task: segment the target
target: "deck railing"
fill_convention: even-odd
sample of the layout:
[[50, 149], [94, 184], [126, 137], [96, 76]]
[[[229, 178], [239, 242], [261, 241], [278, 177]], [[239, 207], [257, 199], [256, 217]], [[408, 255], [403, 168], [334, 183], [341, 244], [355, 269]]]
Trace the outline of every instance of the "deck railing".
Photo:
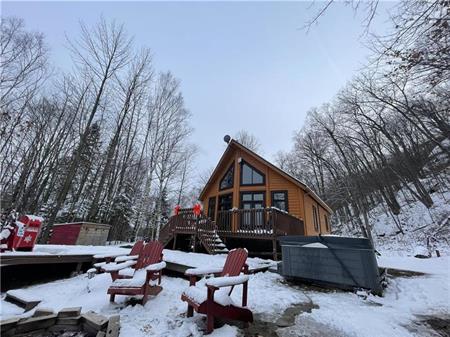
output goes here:
[[239, 209], [224, 211], [219, 211], [215, 222], [207, 218], [203, 215], [197, 219], [191, 210], [187, 209], [183, 210], [177, 215], [170, 218], [168, 224], [160, 230], [160, 237], [163, 242], [168, 241], [174, 233], [187, 234], [194, 234], [200, 238], [209, 249], [215, 249], [215, 240], [213, 240], [214, 232], [225, 237], [236, 237], [260, 239], [276, 239], [277, 236], [292, 235], [304, 235], [304, 225], [302, 220], [292, 215], [274, 208], [267, 208], [265, 209], [248, 209], [250, 210]]
[[208, 251], [213, 252], [216, 250], [217, 242], [216, 243], [217, 229], [216, 224], [208, 218], [203, 216], [198, 219], [197, 235], [205, 247]]
[[216, 223], [218, 233], [224, 236], [231, 236], [251, 238], [269, 238], [286, 235], [304, 235], [304, 230], [303, 221], [296, 217], [274, 208], [268, 208], [264, 209], [251, 209], [247, 210], [241, 209], [222, 211], [218, 211]]
[[185, 209], [181, 209], [177, 215], [170, 218], [169, 221], [173, 230], [177, 232], [184, 233], [195, 233], [196, 229], [196, 217], [193, 212], [191, 208], [187, 208]]

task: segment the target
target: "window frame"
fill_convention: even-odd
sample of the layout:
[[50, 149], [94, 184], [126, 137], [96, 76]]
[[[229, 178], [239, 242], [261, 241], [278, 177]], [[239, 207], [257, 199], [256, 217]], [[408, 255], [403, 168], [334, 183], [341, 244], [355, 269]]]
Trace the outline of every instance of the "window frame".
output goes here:
[[331, 232], [331, 228], [330, 227], [328, 214], [324, 214], [325, 224], [326, 230], [330, 232]]
[[314, 228], [316, 232], [320, 233], [320, 224], [318, 214], [318, 207], [316, 205], [312, 205], [313, 209], [313, 222]]
[[[242, 159], [240, 163], [240, 186], [264, 186], [266, 183], [266, 175], [258, 169], [253, 166], [244, 160]], [[262, 176], [262, 183], [254, 184], [244, 184], [243, 181], [243, 166], [246, 165], [249, 167], [254, 171], [255, 171]]]
[[290, 212], [289, 211], [289, 203], [288, 194], [288, 190], [273, 190], [275, 191], [271, 191], [271, 205], [272, 207], [276, 207], [274, 204], [274, 195], [277, 193], [283, 193], [285, 197], [284, 201], [286, 205], [286, 209], [282, 211]]
[[[233, 209], [233, 193], [231, 192], [229, 193], [227, 193], [219, 194], [218, 198], [217, 207], [218, 212], [221, 211], [228, 211], [232, 209]], [[226, 196], [230, 196], [231, 202], [231, 208], [227, 210], [224, 210], [220, 209], [221, 205], [220, 201], [222, 200], [220, 199], [225, 197]]]
[[[240, 199], [239, 203], [240, 205], [240, 209], [243, 209], [243, 204], [246, 203], [253, 203], [251, 204], [258, 203], [262, 203], [263, 205], [263, 210], [266, 206], [266, 195], [265, 191], [241, 191], [240, 194]], [[257, 200], [253, 200], [253, 195], [255, 194], [262, 194], [263, 196], [263, 200], [261, 201]], [[248, 200], [244, 201], [243, 199], [243, 195], [245, 194], [251, 194], [252, 196], [252, 200]]]
[[[226, 190], [231, 189], [234, 187], [234, 183], [235, 167], [234, 169], [235, 164], [234, 161], [233, 161], [226, 171], [224, 175], [222, 177], [219, 182], [219, 191], [223, 191]], [[232, 178], [233, 178], [231, 182], [231, 186], [230, 186], [223, 188], [222, 187], [222, 181], [223, 181], [225, 177], [231, 170], [232, 172]]]

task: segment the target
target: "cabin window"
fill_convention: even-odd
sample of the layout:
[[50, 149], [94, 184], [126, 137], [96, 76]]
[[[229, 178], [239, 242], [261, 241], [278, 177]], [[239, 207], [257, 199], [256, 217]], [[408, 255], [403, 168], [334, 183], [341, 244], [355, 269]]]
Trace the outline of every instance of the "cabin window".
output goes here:
[[326, 214], [324, 215], [326, 230], [329, 231], [330, 231], [329, 220], [328, 215]]
[[208, 216], [211, 220], [215, 220], [215, 215], [216, 201], [216, 197], [210, 197], [208, 201]]
[[255, 168], [251, 166], [247, 163], [243, 161], [241, 163], [241, 185], [245, 186], [246, 185], [264, 185], [265, 183], [265, 175]]
[[260, 209], [265, 207], [264, 198], [264, 192], [245, 192], [241, 193], [241, 208], [244, 209]]
[[219, 210], [224, 211], [232, 209], [232, 193], [228, 194], [220, 195], [219, 197]]
[[287, 191], [272, 191], [271, 196], [272, 194], [272, 206], [284, 211], [288, 212], [288, 195]]
[[313, 205], [313, 218], [314, 228], [316, 232], [319, 232], [320, 230], [319, 224], [318, 213], [317, 207]]
[[220, 182], [219, 189], [221, 190], [228, 189], [233, 187], [234, 175], [234, 162], [233, 162], [223, 177]]

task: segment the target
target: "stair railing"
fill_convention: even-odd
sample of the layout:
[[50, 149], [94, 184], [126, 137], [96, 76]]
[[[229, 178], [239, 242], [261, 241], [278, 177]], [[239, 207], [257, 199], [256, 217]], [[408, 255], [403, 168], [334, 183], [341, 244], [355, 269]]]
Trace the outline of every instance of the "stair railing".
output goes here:
[[216, 224], [208, 218], [203, 215], [201, 215], [198, 220], [197, 224], [198, 224], [197, 231], [198, 229], [198, 236], [201, 242], [204, 246], [208, 252], [208, 253], [213, 254], [216, 252], [217, 245], [216, 241], [217, 237], [217, 231]]

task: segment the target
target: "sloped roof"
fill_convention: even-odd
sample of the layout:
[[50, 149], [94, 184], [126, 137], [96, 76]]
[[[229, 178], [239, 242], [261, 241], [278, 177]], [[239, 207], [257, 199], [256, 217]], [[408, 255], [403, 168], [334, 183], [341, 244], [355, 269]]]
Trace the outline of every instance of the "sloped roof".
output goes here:
[[200, 200], [203, 199], [207, 190], [218, 174], [219, 170], [228, 154], [235, 149], [239, 149], [245, 152], [251, 156], [256, 160], [269, 167], [293, 183], [301, 188], [330, 213], [332, 212], [332, 209], [312, 190], [304, 183], [283, 170], [276, 166], [259, 155], [253, 151], [233, 139], [229, 142], [227, 147], [210, 177], [208, 181], [202, 190], [199, 197]]

